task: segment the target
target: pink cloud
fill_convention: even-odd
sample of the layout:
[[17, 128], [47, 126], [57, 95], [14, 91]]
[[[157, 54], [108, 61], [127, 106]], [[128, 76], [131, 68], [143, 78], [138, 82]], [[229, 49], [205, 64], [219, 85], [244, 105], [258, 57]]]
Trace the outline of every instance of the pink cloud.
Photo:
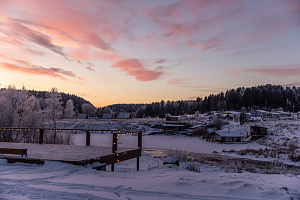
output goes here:
[[204, 50], [216, 49], [222, 47], [225, 42], [225, 39], [220, 37], [213, 37], [209, 39], [208, 40], [201, 43], [200, 44], [199, 46], [201, 50], [206, 51]]
[[292, 64], [290, 65], [280, 65], [268, 66], [264, 66], [248, 69], [244, 71], [249, 72], [259, 74], [272, 76], [279, 77], [299, 76], [300, 76], [300, 64]]
[[29, 74], [43, 75], [47, 75], [62, 79], [63, 80], [68, 80], [63, 76], [66, 76], [79, 79], [79, 80], [83, 80], [83, 78], [79, 77], [77, 77], [75, 73], [59, 68], [51, 67], [53, 68], [47, 68], [39, 66], [37, 66], [26, 61], [5, 56], [5, 55], [0, 54], [0, 58], [17, 63], [19, 64], [4, 63], [0, 63], [0, 68], [5, 69], [10, 71], [14, 71], [23, 72]]
[[88, 61], [105, 60], [112, 61], [117, 59], [119, 58], [118, 56], [111, 53], [106, 53], [95, 51], [89, 50], [84, 48], [80, 49], [76, 49], [70, 48], [67, 53], [68, 57], [69, 57], [75, 60], [84, 60]]
[[52, 51], [65, 57], [67, 56], [63, 53], [62, 47], [53, 44], [50, 38], [46, 35], [40, 32], [31, 29], [17, 22], [17, 21], [10, 18], [4, 18], [0, 23], [0, 31], [3, 33], [12, 40], [15, 45], [25, 45], [26, 42], [29, 41], [41, 46], [42, 46]]
[[168, 84], [175, 85], [179, 85], [184, 83], [184, 81], [183, 80], [178, 78], [175, 78], [170, 80], [166, 83]]
[[110, 45], [97, 35], [93, 34], [91, 34], [87, 36], [87, 39], [90, 44], [96, 46], [94, 47], [101, 49], [99, 50], [103, 50], [107, 51], [112, 50], [112, 47]]
[[235, 71], [237, 70], [232, 70], [230, 71], [234, 76], [238, 76], [239, 74]]
[[[9, 33], [15, 33], [15, 35], [9, 35], [11, 41], [13, 36], [18, 36], [16, 42], [21, 42], [19, 46], [23, 45], [24, 41], [22, 39], [24, 37], [32, 42], [45, 47], [52, 51], [65, 56], [64, 51], [69, 53], [70, 47], [73, 49], [77, 48], [78, 52], [83, 50], [88, 51], [90, 56], [86, 56], [83, 58], [88, 59], [95, 60], [94, 56], [96, 55], [101, 59], [107, 55], [108, 59], [112, 59], [113, 50], [111, 43], [117, 39], [121, 35], [128, 35], [127, 28], [131, 27], [130, 21], [123, 22], [120, 17], [113, 17], [110, 13], [119, 13], [121, 2], [117, 4], [111, 1], [106, 1], [102, 2], [92, 1], [71, 3], [66, 1], [53, 0], [49, 1], [42, 1], [28, 0], [25, 4], [19, 1], [12, 0], [8, 2], [0, 2], [1, 7], [9, 8], [12, 10], [16, 9], [21, 19], [14, 19], [15, 24], [18, 24], [15, 31], [7, 29], [7, 25], [3, 28]], [[72, 59], [79, 60], [81, 59], [74, 56], [77, 54], [73, 54]], [[126, 12], [122, 12], [123, 15], [131, 15]]]
[[110, 66], [113, 68], [119, 68], [121, 72], [126, 72], [127, 75], [135, 77], [136, 80], [141, 81], [150, 81], [158, 79], [163, 73], [162, 71], [156, 70], [148, 70], [143, 66], [139, 60], [135, 59], [129, 59], [125, 60], [122, 60], [117, 62]]
[[63, 80], [67, 80], [66, 78], [62, 76], [58, 73], [49, 69], [41, 67], [31, 67], [33, 68], [28, 67], [24, 67], [17, 65], [6, 63], [1, 63], [0, 66], [0, 68], [5, 69], [11, 71], [16, 71], [25, 73], [30, 74], [43, 75], [47, 75], [62, 79]]

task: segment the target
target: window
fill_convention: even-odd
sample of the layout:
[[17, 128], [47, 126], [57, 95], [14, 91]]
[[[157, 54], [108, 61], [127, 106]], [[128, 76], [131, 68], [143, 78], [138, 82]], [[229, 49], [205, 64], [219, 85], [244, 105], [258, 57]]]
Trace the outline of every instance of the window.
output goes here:
[[227, 137], [226, 136], [225, 141], [232, 141], [232, 137]]

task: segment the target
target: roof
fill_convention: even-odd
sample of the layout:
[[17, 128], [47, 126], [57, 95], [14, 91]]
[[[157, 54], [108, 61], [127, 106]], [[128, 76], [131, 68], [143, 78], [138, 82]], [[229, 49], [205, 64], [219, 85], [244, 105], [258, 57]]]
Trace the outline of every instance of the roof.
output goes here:
[[205, 127], [205, 125], [201, 124], [197, 124], [199, 125], [196, 125], [189, 128], [194, 129], [200, 127]]
[[239, 132], [224, 130], [218, 130], [220, 131], [216, 131], [212, 132], [215, 133], [222, 137], [242, 137], [244, 136], [239, 133]]
[[227, 111], [223, 112], [223, 114], [240, 114], [240, 112], [232, 111]]
[[120, 119], [129, 119], [131, 115], [131, 113], [129, 112], [120, 112], [117, 118]]
[[161, 126], [168, 127], [182, 127], [185, 125], [181, 124], [164, 124]]
[[78, 119], [86, 119], [86, 114], [78, 114]]
[[112, 114], [108, 113], [104, 113], [102, 119], [112, 119]]
[[252, 127], [257, 127], [267, 129], [269, 128], [261, 126], [253, 125], [249, 126]]
[[254, 110], [257, 112], [266, 113], [268, 111], [262, 110]]
[[179, 118], [181, 116], [173, 116], [169, 114], [169, 115], [165, 116], [167, 117], [174, 118]]

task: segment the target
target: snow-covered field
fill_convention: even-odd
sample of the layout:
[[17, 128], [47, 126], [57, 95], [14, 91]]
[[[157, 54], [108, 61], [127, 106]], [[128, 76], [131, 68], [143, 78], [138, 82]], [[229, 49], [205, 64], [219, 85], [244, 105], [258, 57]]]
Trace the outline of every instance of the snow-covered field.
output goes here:
[[5, 160], [0, 160], [0, 199], [74, 199], [167, 199], [277, 199], [300, 199], [300, 193], [299, 189], [300, 181], [300, 176], [290, 175], [272, 175], [245, 173], [225, 173], [223, 170], [216, 167], [201, 165], [201, 173], [192, 172], [176, 166], [162, 165], [162, 159], [145, 156], [141, 156], [141, 171], [134, 171], [136, 162], [135, 159], [119, 163], [116, 167], [114, 172], [106, 171], [108, 172], [92, 170], [90, 165], [83, 167], [57, 162], [46, 162], [45, 165], [34, 165], [18, 163], [14, 164], [7, 164]]
[[[184, 169], [187, 163], [181, 162], [179, 167], [172, 165], [162, 165], [164, 158], [157, 158], [144, 153], [140, 160], [140, 171], [136, 171], [136, 159], [129, 160], [115, 165], [115, 172], [111, 172], [107, 166], [107, 172], [93, 170], [91, 165], [82, 167], [53, 161], [46, 161], [44, 165], [34, 165], [21, 163], [7, 164], [6, 160], [0, 159], [0, 199], [118, 199], [240, 199], [300, 199], [300, 175], [288, 174], [282, 175], [251, 173], [243, 171], [243, 173], [225, 173], [226, 170], [219, 167], [195, 163], [201, 168], [201, 173], [194, 172]], [[276, 141], [281, 142], [279, 138], [286, 137], [286, 142], [298, 142], [299, 132], [297, 126], [269, 126], [273, 135], [259, 143], [239, 144], [222, 144], [207, 142], [196, 138], [181, 136], [145, 135], [143, 139], [143, 148], [174, 149], [185, 151], [210, 154], [214, 151], [226, 155], [223, 150], [257, 149], [271, 147]], [[91, 137], [91, 145], [110, 146], [112, 138], [110, 134], [93, 133]], [[118, 147], [137, 147], [137, 137], [133, 135], [119, 135]], [[75, 145], [85, 145], [85, 133], [74, 134]], [[273, 159], [256, 157], [251, 156], [256, 159]], [[76, 125], [78, 129], [86, 125]], [[239, 156], [233, 152], [230, 156]]]

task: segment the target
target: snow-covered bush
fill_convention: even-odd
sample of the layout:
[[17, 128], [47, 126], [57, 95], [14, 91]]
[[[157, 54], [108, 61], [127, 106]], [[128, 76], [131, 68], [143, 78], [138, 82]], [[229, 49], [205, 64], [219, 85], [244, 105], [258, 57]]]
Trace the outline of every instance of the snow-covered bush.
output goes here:
[[200, 165], [196, 163], [193, 161], [186, 163], [185, 169], [187, 169], [187, 170], [199, 173], [201, 173]]

